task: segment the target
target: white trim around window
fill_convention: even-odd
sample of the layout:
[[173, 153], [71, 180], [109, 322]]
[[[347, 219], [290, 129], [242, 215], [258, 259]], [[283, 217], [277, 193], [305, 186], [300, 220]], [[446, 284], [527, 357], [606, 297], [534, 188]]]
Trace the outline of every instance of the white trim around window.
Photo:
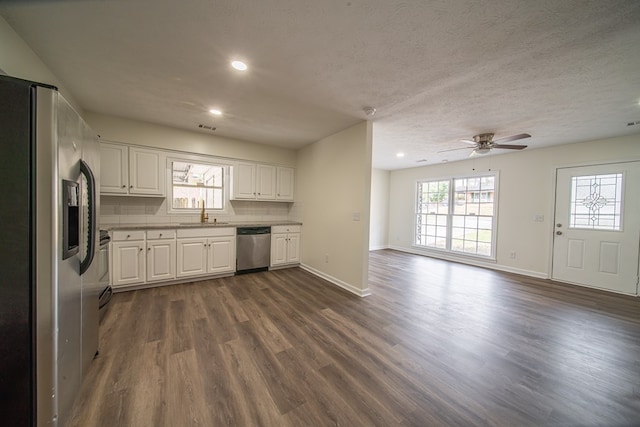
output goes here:
[[495, 171], [440, 178], [432, 178], [417, 181], [415, 187], [415, 207], [413, 247], [426, 252], [446, 253], [450, 255], [496, 261], [496, 249], [498, 214], [499, 173]]
[[[171, 215], [191, 215], [201, 213], [201, 207], [192, 208], [194, 207], [174, 208], [174, 201], [173, 164], [175, 162], [203, 165], [217, 166], [222, 168], [222, 186], [221, 190], [222, 200], [222, 208], [216, 210], [210, 206], [205, 209], [205, 213], [209, 213], [213, 215], [224, 215], [229, 213], [229, 195], [230, 169], [231, 163], [223, 160], [204, 156], [190, 155], [187, 154], [183, 155], [167, 156], [166, 169], [167, 170], [166, 177], [167, 199], [166, 203], [167, 209], [167, 213]], [[217, 184], [210, 189], [211, 192], [215, 186], [217, 192], [220, 186]]]

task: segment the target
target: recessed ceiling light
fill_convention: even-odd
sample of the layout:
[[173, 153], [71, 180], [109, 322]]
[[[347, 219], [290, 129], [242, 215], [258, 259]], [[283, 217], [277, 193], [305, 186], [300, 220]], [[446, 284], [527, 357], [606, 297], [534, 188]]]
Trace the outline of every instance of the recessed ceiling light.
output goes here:
[[399, 158], [401, 158], [405, 156], [405, 153], [401, 152], [400, 152], [395, 155]]
[[248, 67], [247, 66], [244, 62], [240, 61], [234, 60], [231, 64], [234, 69], [241, 71], [246, 71]]
[[211, 114], [219, 116], [223, 114], [222, 113], [220, 110], [214, 109], [210, 109], [209, 111]]

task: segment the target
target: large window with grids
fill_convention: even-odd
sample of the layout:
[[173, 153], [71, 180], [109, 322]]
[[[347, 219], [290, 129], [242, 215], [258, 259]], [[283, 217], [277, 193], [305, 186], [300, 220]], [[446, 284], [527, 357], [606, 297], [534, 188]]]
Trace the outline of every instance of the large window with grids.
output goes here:
[[495, 216], [497, 208], [497, 173], [478, 176], [460, 177], [417, 182], [416, 225], [415, 245], [424, 247], [476, 256], [494, 258], [495, 250]]

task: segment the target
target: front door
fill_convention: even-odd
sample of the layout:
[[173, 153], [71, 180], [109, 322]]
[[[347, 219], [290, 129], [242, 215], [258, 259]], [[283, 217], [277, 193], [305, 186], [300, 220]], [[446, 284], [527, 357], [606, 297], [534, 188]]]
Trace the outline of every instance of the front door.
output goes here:
[[612, 164], [564, 168], [558, 168], [556, 178], [556, 203], [553, 254], [552, 279], [627, 294], [638, 295], [638, 269], [640, 234], [640, 162], [625, 162]]

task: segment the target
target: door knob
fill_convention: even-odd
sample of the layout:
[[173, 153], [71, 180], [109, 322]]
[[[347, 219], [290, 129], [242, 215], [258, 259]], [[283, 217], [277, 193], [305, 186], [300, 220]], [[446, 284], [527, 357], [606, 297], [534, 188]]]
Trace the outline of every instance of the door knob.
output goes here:
[[556, 231], [556, 235], [562, 235], [563, 234], [562, 231]]
[[558, 227], [562, 227], [562, 224], [561, 223], [557, 223], [556, 226]]

